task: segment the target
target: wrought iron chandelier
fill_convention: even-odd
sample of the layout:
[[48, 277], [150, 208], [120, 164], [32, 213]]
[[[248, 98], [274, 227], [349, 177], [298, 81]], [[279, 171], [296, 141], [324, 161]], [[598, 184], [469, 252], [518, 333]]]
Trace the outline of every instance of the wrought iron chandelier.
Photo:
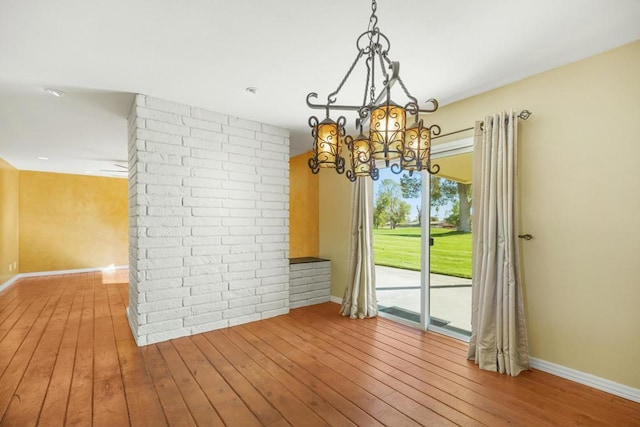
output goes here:
[[[419, 113], [434, 113], [438, 108], [438, 102], [432, 98], [425, 102], [431, 105], [425, 109], [420, 109], [416, 98], [411, 95], [399, 75], [399, 62], [393, 62], [388, 57], [390, 46], [389, 39], [378, 29], [376, 12], [377, 6], [376, 0], [372, 0], [372, 10], [367, 31], [359, 36], [356, 43], [358, 52], [354, 61], [335, 91], [328, 95], [326, 105], [311, 102], [319, 96], [314, 92], [307, 94], [306, 104], [313, 109], [325, 109], [326, 117], [321, 123], [317, 117], [311, 115], [309, 122], [313, 139], [313, 156], [307, 163], [315, 175], [322, 168], [333, 168], [340, 174], [345, 173], [345, 159], [341, 155], [343, 144], [347, 147], [350, 163], [345, 175], [353, 182], [356, 178], [369, 176], [376, 181], [380, 175], [375, 161], [384, 161], [387, 168], [392, 161], [399, 160], [391, 165], [391, 170], [395, 173], [419, 171], [425, 170], [432, 174], [439, 172], [439, 166], [430, 164], [431, 136], [440, 134], [440, 129], [438, 125], [425, 126], [423, 120], [419, 119]], [[361, 105], [341, 105], [336, 103], [338, 95], [356, 66], [361, 60], [365, 61], [367, 72], [363, 100]], [[355, 138], [345, 133], [346, 118], [342, 115], [335, 121], [330, 118], [330, 110], [357, 111], [356, 127], [359, 133]], [[391, 90], [395, 83], [399, 84], [409, 101], [403, 107], [391, 101]], [[376, 78], [379, 72], [384, 79], [382, 88], [376, 92]], [[414, 117], [414, 122], [407, 126], [407, 115]], [[364, 133], [364, 123], [369, 123], [368, 136]]]

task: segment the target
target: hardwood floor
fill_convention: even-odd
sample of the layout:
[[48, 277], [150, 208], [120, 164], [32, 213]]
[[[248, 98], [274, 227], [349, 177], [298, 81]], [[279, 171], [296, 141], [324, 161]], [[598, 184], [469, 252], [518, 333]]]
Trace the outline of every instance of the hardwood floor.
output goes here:
[[587, 425], [640, 426], [640, 405], [539, 371], [526, 372], [514, 378], [478, 370], [474, 364], [466, 360], [466, 344], [432, 333], [425, 333], [384, 319], [350, 320], [338, 315], [338, 306], [330, 303], [293, 310], [289, 315], [138, 348], [133, 341], [126, 319], [127, 283], [104, 283], [100, 272], [22, 279], [0, 294], [0, 426], [102, 425], [106, 426], [219, 425], [245, 426], [386, 425], [392, 426], [439, 425]]

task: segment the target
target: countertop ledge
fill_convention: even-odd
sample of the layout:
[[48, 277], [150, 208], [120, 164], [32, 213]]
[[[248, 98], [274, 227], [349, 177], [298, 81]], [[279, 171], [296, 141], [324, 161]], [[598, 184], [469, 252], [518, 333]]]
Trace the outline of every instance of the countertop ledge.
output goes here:
[[297, 258], [291, 258], [289, 259], [290, 265], [295, 264], [299, 264], [317, 262], [321, 262], [330, 261], [327, 259], [320, 258], [314, 257], [301, 257]]

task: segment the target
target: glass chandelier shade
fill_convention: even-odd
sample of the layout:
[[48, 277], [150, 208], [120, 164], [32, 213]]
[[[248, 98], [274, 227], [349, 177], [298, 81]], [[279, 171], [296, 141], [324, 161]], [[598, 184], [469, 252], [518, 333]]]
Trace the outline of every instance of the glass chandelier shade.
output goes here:
[[316, 139], [319, 161], [319, 167], [323, 168], [332, 167], [335, 163], [337, 158], [341, 153], [341, 148], [340, 139], [342, 138], [337, 123], [330, 119], [326, 119], [318, 125], [317, 124], [316, 131], [317, 135]]
[[405, 135], [406, 111], [403, 107], [399, 106], [392, 102], [377, 107], [372, 111], [370, 121], [370, 136], [374, 147], [374, 151], [373, 155], [375, 159], [389, 161], [397, 158], [402, 155], [402, 147]]
[[426, 168], [430, 163], [431, 131], [428, 127], [424, 127], [422, 119], [406, 129], [400, 168], [412, 172], [416, 170], [419, 171]]
[[309, 165], [312, 171], [316, 171], [320, 168], [335, 168], [340, 173], [344, 172], [344, 159], [341, 155], [344, 133], [344, 124], [346, 120], [343, 116], [336, 122], [327, 117], [326, 119], [319, 123], [317, 117], [311, 117], [309, 123], [312, 128], [312, 135], [314, 139], [313, 147], [314, 157], [309, 160]]
[[373, 176], [377, 176], [378, 173], [373, 156], [373, 145], [369, 137], [362, 134], [362, 131], [355, 139], [350, 136], [345, 136], [345, 141], [350, 154], [351, 165], [351, 169], [347, 171], [348, 178], [352, 181], [359, 177]]

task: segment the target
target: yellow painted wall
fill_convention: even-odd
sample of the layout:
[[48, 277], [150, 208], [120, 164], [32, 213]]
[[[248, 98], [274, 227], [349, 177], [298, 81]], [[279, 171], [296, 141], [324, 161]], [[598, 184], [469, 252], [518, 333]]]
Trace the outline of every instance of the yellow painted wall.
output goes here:
[[[523, 278], [531, 354], [538, 358], [640, 389], [640, 220], [640, 136], [640, 41], [618, 48], [443, 107], [428, 118], [446, 132], [468, 127], [488, 114], [511, 108], [515, 110], [528, 109], [535, 113], [527, 122], [520, 121], [519, 163], [521, 232], [534, 234], [534, 240], [521, 243]], [[323, 171], [320, 178], [320, 255], [331, 258], [333, 267], [332, 295], [342, 297], [347, 277], [348, 215], [335, 215], [338, 210], [347, 211], [350, 183]]]
[[311, 153], [305, 153], [300, 155], [290, 158], [290, 185], [289, 202], [290, 212], [289, 220], [290, 234], [289, 242], [290, 248], [290, 258], [303, 257], [319, 257], [319, 239], [318, 235], [319, 225], [319, 177], [313, 174], [307, 164], [307, 160], [311, 157]]
[[19, 259], [19, 226], [18, 209], [19, 171], [0, 157], [0, 285], [6, 282], [18, 273], [20, 268]]
[[26, 171], [20, 171], [20, 201], [19, 205], [20, 233], [20, 264], [22, 273], [87, 268], [103, 267], [111, 264], [120, 265], [128, 265], [128, 187], [125, 179]]
[[333, 170], [320, 170], [320, 191], [319, 195], [320, 203], [320, 229], [320, 257], [331, 260], [331, 295], [343, 298], [348, 278], [348, 264], [352, 193], [354, 184], [349, 181], [344, 174], [340, 175]]

